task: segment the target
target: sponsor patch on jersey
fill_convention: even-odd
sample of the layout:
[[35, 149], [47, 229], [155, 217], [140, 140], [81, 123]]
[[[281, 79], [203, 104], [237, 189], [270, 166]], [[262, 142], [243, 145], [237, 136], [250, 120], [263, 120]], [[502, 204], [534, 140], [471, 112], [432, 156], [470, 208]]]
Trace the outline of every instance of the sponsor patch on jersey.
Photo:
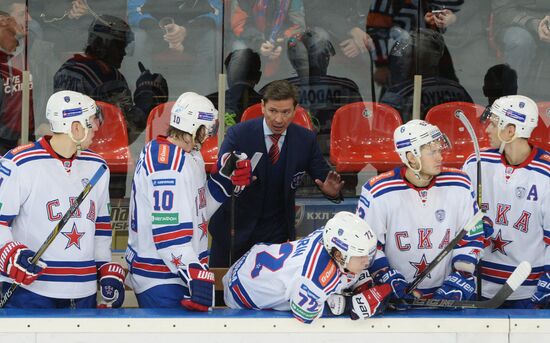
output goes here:
[[393, 177], [395, 174], [393, 170], [386, 172], [372, 178], [371, 178], [369, 182], [370, 186], [372, 186], [377, 182], [382, 179], [386, 178]]
[[159, 145], [158, 158], [158, 162], [162, 164], [168, 164], [169, 154], [169, 148], [167, 144], [161, 144]]
[[349, 247], [348, 244], [347, 244], [336, 237], [334, 237], [330, 240], [341, 250], [344, 251], [348, 251]]
[[34, 143], [30, 143], [25, 145], [19, 146], [11, 150], [12, 154], [16, 155], [17, 154], [20, 152], [30, 148], [34, 146]]
[[481, 220], [477, 222], [473, 228], [469, 231], [469, 235], [471, 236], [479, 234], [483, 232], [483, 220], [482, 222]]
[[172, 178], [167, 178], [163, 179], [153, 179], [152, 182], [153, 186], [175, 186], [176, 184], [176, 179]]
[[334, 263], [335, 262], [330, 261], [329, 263], [319, 276], [319, 281], [322, 287], [325, 287], [336, 273], [336, 267]]
[[157, 225], [164, 225], [173, 224], [175, 225], [179, 223], [179, 214], [177, 213], [152, 213], [152, 224]]
[[505, 116], [523, 123], [524, 122], [526, 121], [526, 115], [523, 114], [510, 109], [507, 109], [505, 112]]
[[198, 115], [198, 119], [201, 120], [209, 121], [213, 121], [215, 116], [214, 115], [213, 113], [209, 112], [203, 112], [199, 111]]
[[437, 221], [439, 222], [443, 222], [446, 216], [446, 214], [445, 210], [441, 209], [437, 210], [436, 209], [435, 216]]
[[80, 108], [67, 109], [63, 110], [62, 113], [62, 117], [65, 118], [69, 118], [81, 115], [83, 112], [82, 108], [78, 107]]
[[550, 162], [550, 155], [546, 154], [543, 155], [542, 156], [541, 154], [540, 159]]
[[10, 176], [11, 174], [11, 170], [3, 165], [1, 160], [0, 163], [0, 171], [1, 173], [7, 175], [5, 176]]

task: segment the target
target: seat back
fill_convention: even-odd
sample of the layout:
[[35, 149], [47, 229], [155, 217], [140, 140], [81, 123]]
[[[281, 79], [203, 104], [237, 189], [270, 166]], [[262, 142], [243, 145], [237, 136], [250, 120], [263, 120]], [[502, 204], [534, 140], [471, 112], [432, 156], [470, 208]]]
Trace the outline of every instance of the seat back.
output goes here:
[[534, 131], [533, 131], [529, 140], [532, 144], [537, 146], [550, 152], [550, 102], [539, 102], [537, 104], [539, 112], [539, 119], [538, 124]]
[[[364, 164], [371, 163], [379, 170], [391, 169], [395, 163], [399, 163], [399, 158], [395, 151], [393, 144], [393, 134], [395, 129], [403, 123], [398, 111], [388, 105], [370, 102], [356, 102], [340, 107], [335, 113], [331, 128], [330, 157], [331, 162], [337, 166], [337, 171], [341, 155], [353, 153], [355, 159], [359, 158]], [[360, 165], [347, 171], [357, 171], [361, 169]]]
[[[302, 107], [298, 105], [296, 108], [295, 116], [293, 120], [293, 124], [294, 123], [301, 126], [313, 131], [313, 125], [310, 117], [306, 110]], [[241, 118], [241, 122], [242, 122], [259, 117], [263, 116], [261, 107], [262, 103], [258, 103], [251, 106], [246, 109], [243, 113]]]
[[[148, 117], [146, 129], [146, 143], [157, 137], [159, 135], [166, 135], [169, 125], [171, 110], [175, 102], [172, 101], [161, 104], [152, 109]], [[208, 138], [203, 144], [201, 151], [205, 164], [205, 168], [208, 173], [217, 161], [218, 149], [218, 139], [216, 135]]]
[[111, 173], [122, 174], [126, 174], [133, 164], [128, 143], [128, 137], [126, 121], [122, 112], [117, 106], [97, 100], [96, 104], [100, 107], [104, 117], [103, 123], [95, 134], [93, 143], [90, 147], [91, 150], [101, 155], [106, 161], [110, 169]]
[[477, 104], [464, 102], [448, 102], [432, 107], [428, 112], [425, 120], [437, 126], [441, 131], [447, 135], [452, 144], [452, 149], [444, 154], [444, 164], [450, 166], [460, 168], [467, 157], [474, 152], [474, 147], [472, 139], [467, 130], [459, 119], [455, 115], [456, 110], [461, 110], [471, 124], [477, 137], [480, 148], [490, 147], [489, 139], [485, 131], [485, 126], [479, 121], [486, 107]]

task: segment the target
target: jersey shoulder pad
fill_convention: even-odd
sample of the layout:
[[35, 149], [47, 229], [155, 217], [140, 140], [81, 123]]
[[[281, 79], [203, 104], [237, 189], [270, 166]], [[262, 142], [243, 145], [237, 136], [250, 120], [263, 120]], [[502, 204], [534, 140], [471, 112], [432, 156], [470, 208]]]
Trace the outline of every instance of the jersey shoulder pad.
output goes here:
[[89, 161], [93, 161], [98, 163], [107, 165], [107, 163], [104, 158], [100, 155], [92, 151], [87, 149], [88, 150], [81, 151], [77, 159], [82, 160]]
[[464, 172], [458, 169], [452, 168], [443, 167], [441, 173], [436, 176], [435, 182], [436, 186], [456, 186], [463, 187], [470, 190], [471, 185], [471, 181], [468, 175]]
[[370, 191], [373, 188], [385, 182], [397, 179], [400, 179], [399, 174], [399, 170], [398, 168], [383, 173], [373, 177], [365, 184], [365, 188]]
[[529, 164], [529, 166], [535, 170], [536, 170], [546, 175], [550, 175], [550, 153], [542, 149], [536, 147], [537, 151], [533, 159]]
[[148, 174], [160, 171], [167, 170], [181, 171], [185, 160], [185, 154], [183, 149], [175, 145], [165, 141], [160, 141], [155, 139], [148, 144], [145, 148], [145, 154], [144, 163]]
[[305, 261], [304, 267], [302, 271], [302, 276], [309, 280], [317, 287], [322, 290], [327, 294], [334, 290], [338, 286], [341, 274], [341, 272], [336, 264], [324, 247], [320, 240], [313, 245], [313, 246]]
[[31, 161], [39, 159], [47, 158], [51, 158], [50, 154], [47, 150], [43, 148], [39, 141], [31, 143], [25, 145], [19, 146], [11, 150], [6, 153], [3, 158], [12, 162], [18, 166]]

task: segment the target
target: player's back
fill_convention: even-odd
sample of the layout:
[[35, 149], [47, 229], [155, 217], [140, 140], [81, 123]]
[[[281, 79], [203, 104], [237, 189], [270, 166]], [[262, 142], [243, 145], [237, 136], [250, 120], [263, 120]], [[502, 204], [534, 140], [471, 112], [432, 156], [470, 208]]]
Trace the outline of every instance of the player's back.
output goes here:
[[224, 278], [226, 304], [231, 307], [240, 308], [290, 310], [290, 299], [297, 288], [302, 288], [311, 281], [308, 290], [312, 291], [321, 297], [334, 291], [340, 284], [341, 273], [323, 246], [322, 237], [322, 230], [317, 230], [308, 236], [296, 241], [279, 244], [257, 244], [232, 266]]

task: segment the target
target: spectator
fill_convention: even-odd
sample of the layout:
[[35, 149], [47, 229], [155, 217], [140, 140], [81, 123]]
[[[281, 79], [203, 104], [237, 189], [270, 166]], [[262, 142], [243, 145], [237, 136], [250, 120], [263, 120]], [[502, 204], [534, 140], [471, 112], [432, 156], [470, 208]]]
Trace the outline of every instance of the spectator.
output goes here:
[[151, 109], [157, 105], [166, 102], [168, 98], [168, 88], [165, 80], [160, 74], [152, 74], [140, 64], [139, 68], [142, 73], [136, 82], [136, 88], [133, 98], [125, 78], [119, 71], [123, 59], [126, 54], [125, 49], [133, 39], [133, 34], [129, 27], [124, 20], [110, 15], [102, 15], [95, 19], [90, 26], [87, 46], [84, 54], [76, 54], [64, 63], [54, 76], [54, 90], [74, 90], [90, 96], [95, 100], [102, 101], [116, 105], [121, 109], [127, 121], [129, 141], [133, 142], [145, 127], [147, 117]]
[[501, 97], [509, 95], [516, 95], [518, 87], [517, 81], [518, 77], [516, 71], [507, 64], [498, 64], [488, 69], [484, 77], [483, 93], [488, 99], [488, 105], [491, 106], [495, 100]]
[[[248, 48], [232, 51], [226, 58], [224, 62], [227, 72], [227, 82], [229, 87], [226, 91], [226, 106], [225, 110], [226, 114], [226, 127], [233, 125], [241, 120], [242, 114], [248, 107], [261, 102], [261, 96], [254, 88], [260, 80], [262, 74], [261, 69], [261, 60], [259, 54]], [[217, 92], [207, 96], [217, 108], [218, 96]]]
[[233, 249], [233, 256], [236, 260], [258, 242], [273, 243], [280, 243], [297, 238], [294, 227], [295, 213], [295, 192], [306, 173], [312, 176], [320, 190], [330, 199], [339, 199], [343, 183], [336, 172], [329, 171], [330, 167], [322, 157], [313, 132], [292, 123], [298, 101], [298, 90], [285, 80], [272, 82], [263, 95], [262, 106], [263, 118], [256, 118], [230, 127], [220, 149], [220, 157], [226, 152], [235, 151], [245, 152], [251, 159], [255, 152], [262, 152], [263, 156], [254, 172], [256, 180], [236, 198], [235, 213], [235, 246], [230, 248], [230, 207], [226, 203], [215, 213], [209, 224], [209, 229], [212, 236], [211, 266], [229, 266], [229, 251]]
[[[550, 54], [550, 2], [546, 1], [526, 0], [492, 0], [492, 7], [494, 22], [494, 31], [495, 37], [503, 53], [505, 62], [518, 72], [520, 89], [527, 88], [532, 91], [537, 89], [536, 81], [544, 74], [548, 75], [550, 68], [548, 61]], [[532, 71], [539, 70], [535, 75], [529, 75], [530, 67]]]
[[[457, 82], [440, 75], [438, 66], [444, 56], [444, 44], [442, 35], [438, 32], [421, 28], [419, 40], [415, 31], [407, 41], [402, 41], [394, 46], [390, 55], [389, 60], [396, 72], [391, 74], [391, 85], [380, 98], [380, 102], [390, 105], [399, 111], [404, 123], [412, 118], [414, 87], [413, 76], [416, 72], [422, 76], [421, 109], [420, 117], [424, 118], [429, 109], [441, 103], [456, 101], [473, 102], [472, 98], [464, 88]], [[415, 51], [418, 55], [418, 68], [416, 71], [413, 55]], [[415, 50], [416, 42], [420, 42], [419, 48]], [[393, 80], [395, 75], [399, 75], [397, 80]]]
[[331, 42], [318, 31], [307, 30], [303, 34], [289, 40], [287, 52], [288, 57], [298, 76], [287, 80], [300, 89], [300, 105], [310, 111], [313, 117], [317, 119], [319, 128], [319, 133], [330, 134], [331, 121], [335, 111], [344, 104], [363, 101], [356, 83], [351, 79], [329, 75], [327, 73], [331, 57], [335, 55], [335, 50]]
[[[24, 34], [14, 18], [5, 12], [0, 12], [0, 73], [2, 80], [2, 88], [0, 94], [0, 155], [4, 155], [8, 151], [18, 145], [21, 137], [22, 113], [23, 76], [20, 70], [7, 64], [13, 56], [19, 43], [16, 36]], [[29, 105], [29, 129], [28, 133], [30, 140], [34, 140], [34, 118], [32, 102], [32, 90], [30, 96], [31, 102]]]
[[[400, 71], [396, 70], [387, 56], [397, 42], [409, 40], [411, 33], [417, 30], [418, 10], [424, 18], [420, 22], [420, 28], [429, 28], [443, 33], [447, 27], [455, 23], [456, 19], [454, 12], [458, 12], [464, 0], [434, 0], [419, 2], [415, 1], [403, 1], [393, 0], [389, 2], [381, 0], [376, 0], [372, 3], [367, 20], [367, 31], [374, 41], [376, 58], [375, 62], [376, 68], [374, 75], [375, 81], [382, 86], [388, 86], [394, 83], [404, 81], [398, 77]], [[451, 56], [445, 46], [439, 66], [439, 74], [447, 79], [458, 81], [452, 63]], [[421, 7], [417, 8], [420, 3]]]

